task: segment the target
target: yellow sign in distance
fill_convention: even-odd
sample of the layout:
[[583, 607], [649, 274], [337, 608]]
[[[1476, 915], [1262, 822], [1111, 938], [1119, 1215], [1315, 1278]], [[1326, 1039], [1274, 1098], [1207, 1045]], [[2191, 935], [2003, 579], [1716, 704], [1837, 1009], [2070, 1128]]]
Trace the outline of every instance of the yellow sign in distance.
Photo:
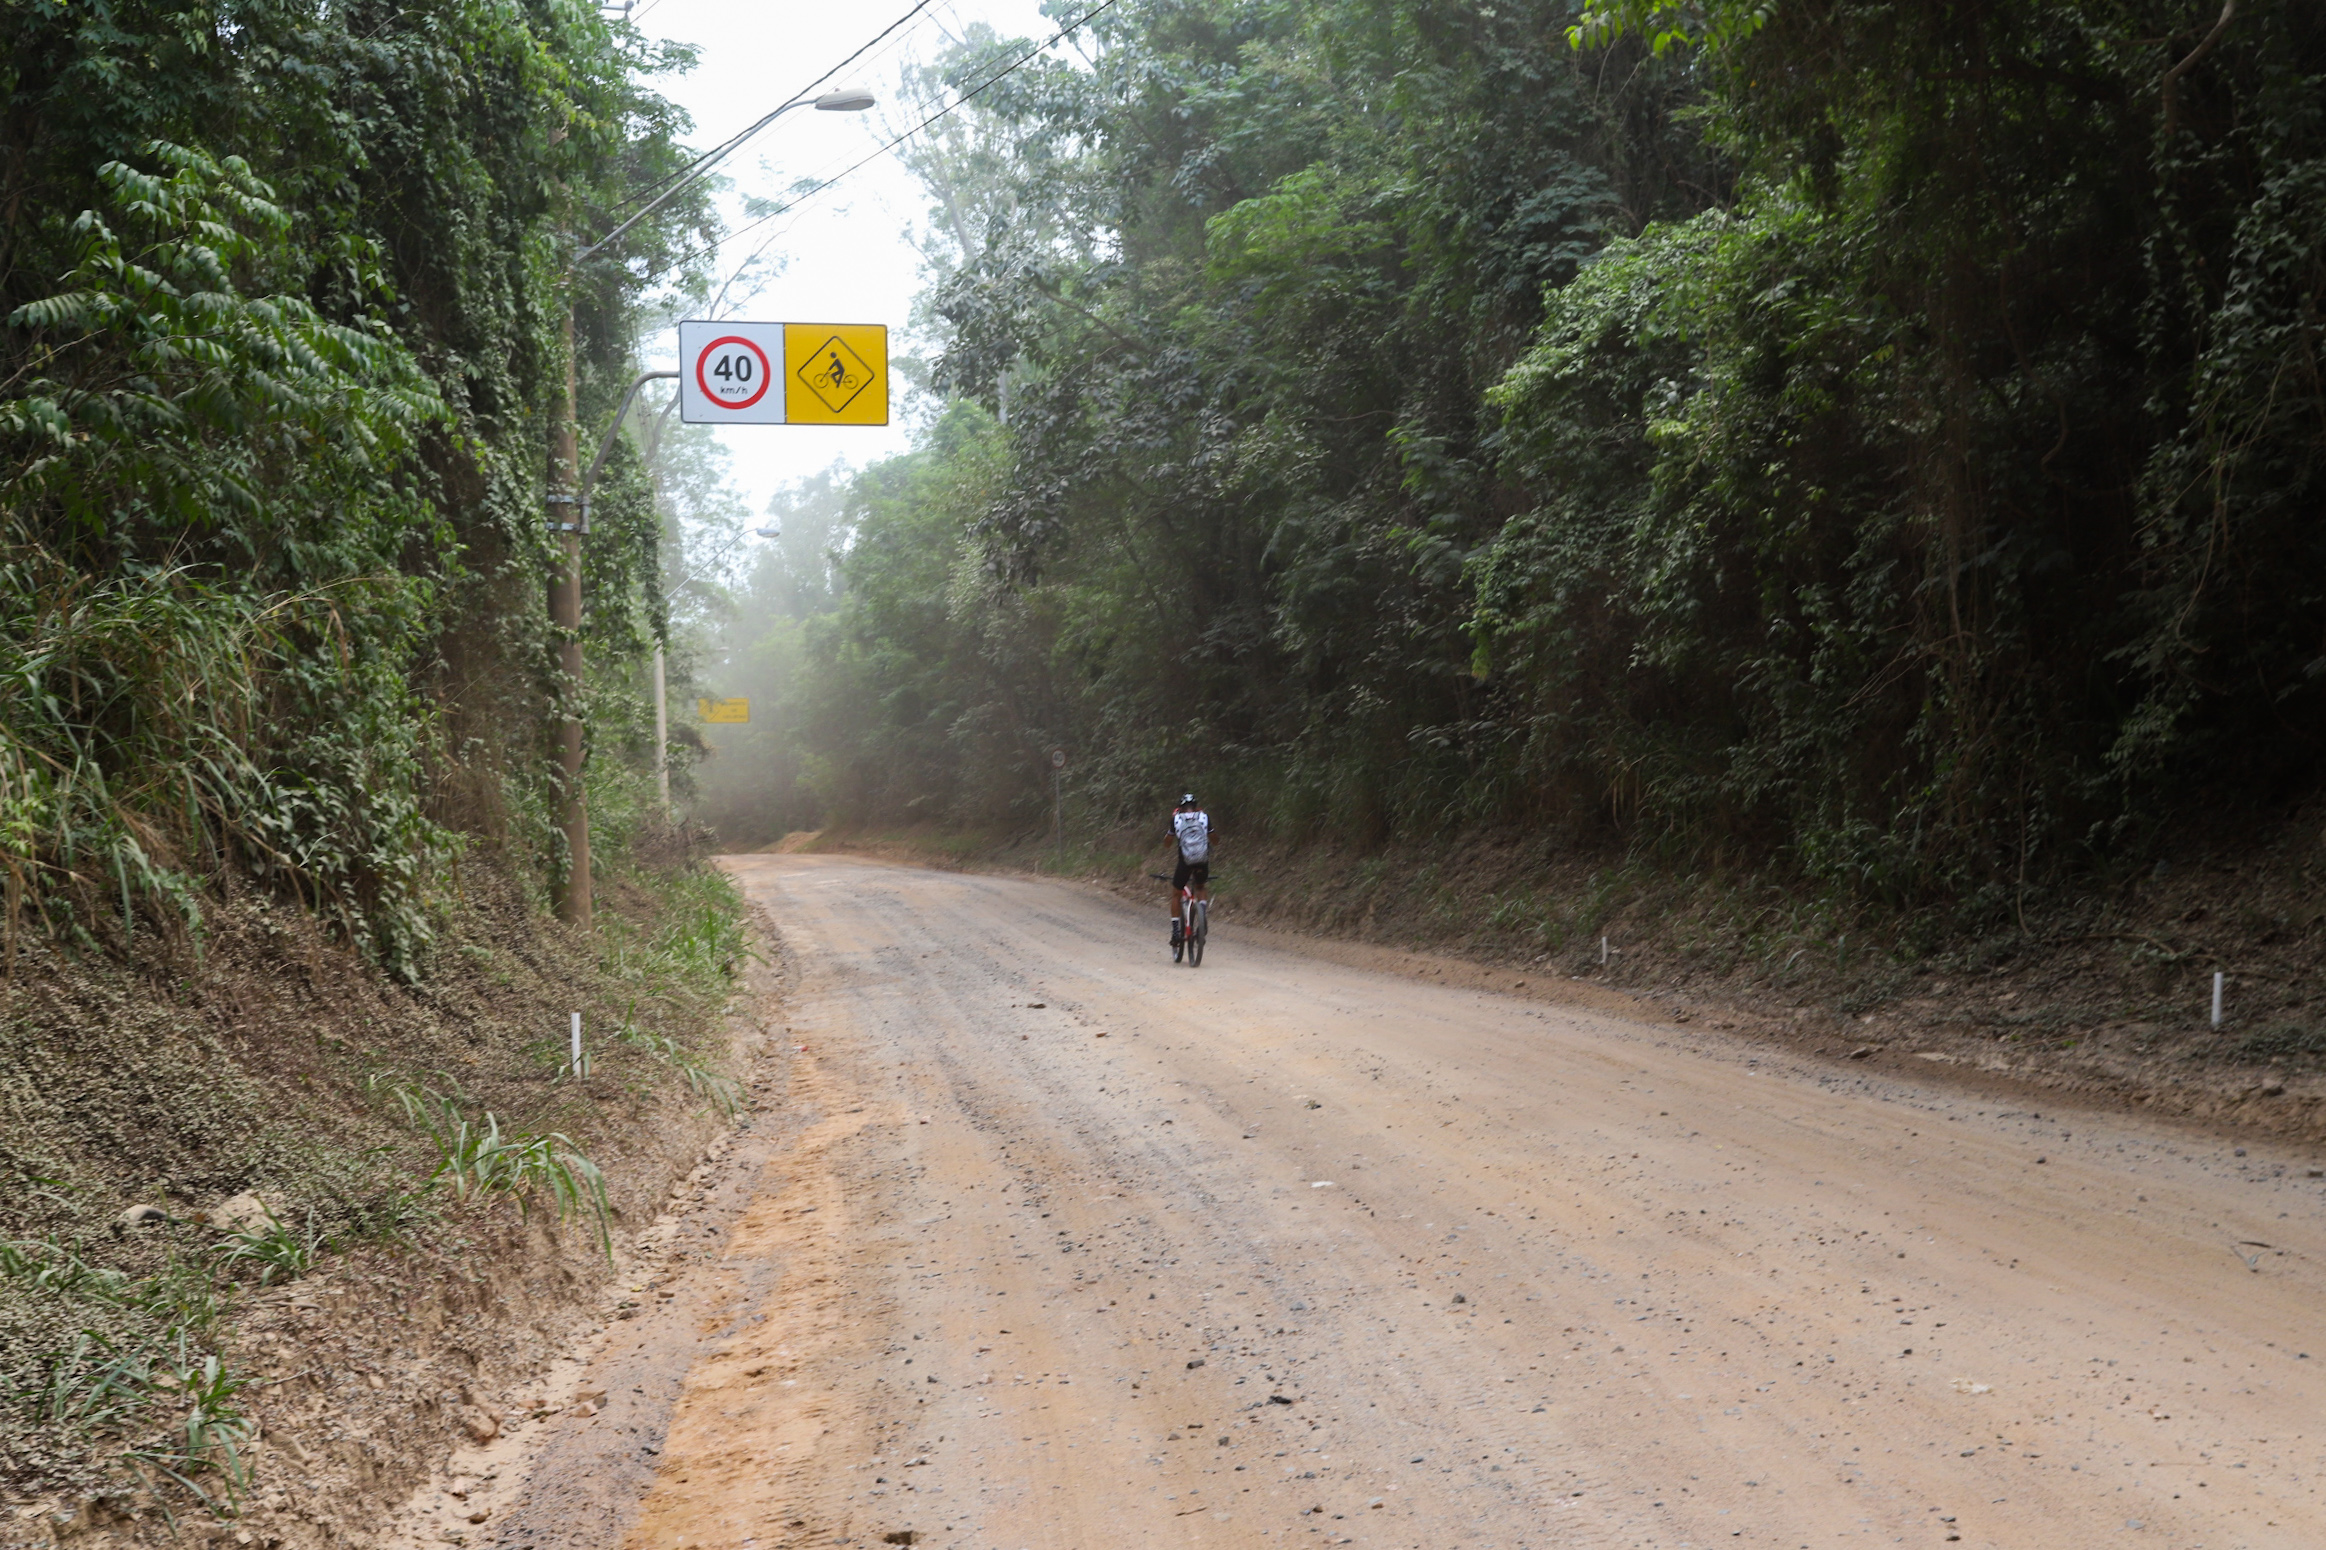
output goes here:
[[786, 423], [879, 426], [889, 424], [890, 387], [886, 324], [784, 324]]
[[748, 724], [750, 699], [743, 697], [723, 699], [697, 698], [698, 719], [705, 724]]

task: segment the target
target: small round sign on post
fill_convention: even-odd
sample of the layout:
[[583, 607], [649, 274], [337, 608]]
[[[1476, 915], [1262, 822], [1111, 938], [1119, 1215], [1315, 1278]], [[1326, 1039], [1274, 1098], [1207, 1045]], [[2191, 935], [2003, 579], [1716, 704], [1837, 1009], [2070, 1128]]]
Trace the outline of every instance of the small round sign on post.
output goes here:
[[1049, 752], [1049, 760], [1051, 767], [1054, 771], [1063, 771], [1067, 764], [1067, 753], [1063, 747], [1053, 747]]
[[788, 417], [788, 396], [784, 375], [786, 325], [730, 319], [716, 321], [690, 320], [679, 323], [679, 377], [681, 420], [691, 424], [785, 424]]
[[776, 377], [768, 354], [758, 343], [742, 336], [732, 334], [714, 340], [697, 354], [694, 365], [697, 385], [703, 394], [719, 407], [732, 411], [747, 410], [759, 402], [769, 391]]

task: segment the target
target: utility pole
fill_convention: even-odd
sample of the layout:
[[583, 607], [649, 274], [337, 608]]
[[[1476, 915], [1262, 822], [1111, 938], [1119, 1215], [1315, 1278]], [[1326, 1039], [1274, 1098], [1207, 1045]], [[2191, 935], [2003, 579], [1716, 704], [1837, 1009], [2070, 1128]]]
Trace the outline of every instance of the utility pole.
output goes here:
[[664, 648], [658, 643], [653, 652], [653, 672], [655, 727], [655, 749], [654, 762], [661, 813], [666, 822], [671, 816], [668, 752], [668, 729]]
[[[567, 865], [553, 893], [558, 918], [587, 928], [592, 919], [590, 853], [583, 771], [584, 764], [581, 539], [587, 532], [588, 498], [635, 394], [646, 381], [679, 376], [675, 371], [644, 373], [631, 384], [586, 475], [580, 465], [574, 305], [569, 289], [563, 320], [563, 392], [552, 390], [549, 464], [545, 502], [550, 530], [559, 536], [559, 561], [549, 586], [551, 622], [559, 638], [559, 658], [566, 712], [558, 724], [559, 822], [566, 839]], [[604, 237], [573, 254], [566, 284], [579, 284], [580, 264], [611, 244], [675, 195], [701, 181], [716, 163], [783, 114], [812, 104], [819, 111], [860, 113], [874, 104], [872, 95], [856, 88], [787, 101], [712, 153]], [[668, 813], [667, 732], [663, 693], [663, 656], [655, 653], [658, 786], [664, 809]]]
[[560, 691], [566, 710], [557, 727], [559, 824], [566, 838], [566, 866], [553, 892], [556, 915], [568, 923], [589, 927], [593, 915], [588, 820], [583, 782], [584, 730], [581, 718], [584, 668], [582, 642], [582, 538], [586, 528], [586, 508], [580, 486], [574, 315], [569, 296], [563, 323], [564, 356], [561, 389], [552, 396], [546, 505], [548, 521], [559, 542], [559, 561], [549, 587], [550, 616], [559, 641]]

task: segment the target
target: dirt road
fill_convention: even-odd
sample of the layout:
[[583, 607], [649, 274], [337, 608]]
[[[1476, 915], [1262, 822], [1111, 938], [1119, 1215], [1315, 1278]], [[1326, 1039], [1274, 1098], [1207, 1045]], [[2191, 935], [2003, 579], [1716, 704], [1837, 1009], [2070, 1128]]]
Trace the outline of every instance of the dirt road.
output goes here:
[[[731, 863], [781, 925], [795, 980], [784, 1123], [759, 1128], [704, 1185], [699, 1254], [610, 1337], [597, 1369], [619, 1403], [544, 1453], [500, 1540], [663, 1550], [900, 1543], [982, 1550], [1084, 1550], [1136, 1546], [1848, 1546], [2325, 1546], [2326, 1236], [2310, 1160], [2113, 1117], [2042, 1112], [1537, 1000], [1444, 987], [1217, 933], [1202, 970], [1169, 962], [1161, 915], [1060, 886], [797, 855]], [[620, 1510], [576, 1512], [593, 1487]]]

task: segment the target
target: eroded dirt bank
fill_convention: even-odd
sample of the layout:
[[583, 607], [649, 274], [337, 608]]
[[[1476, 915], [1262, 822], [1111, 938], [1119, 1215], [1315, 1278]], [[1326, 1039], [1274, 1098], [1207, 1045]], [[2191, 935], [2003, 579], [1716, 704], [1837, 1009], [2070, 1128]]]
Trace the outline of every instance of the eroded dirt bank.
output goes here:
[[[672, 933], [713, 950], [741, 935], [709, 939], [678, 870], [608, 887], [595, 935], [541, 921], [506, 875], [476, 867], [432, 976], [406, 987], [378, 973], [304, 914], [247, 897], [213, 908], [202, 947], [147, 940], [133, 965], [20, 942], [14, 978], [0, 987], [0, 1179], [0, 1452], [0, 1547], [216, 1545], [262, 1550], [333, 1550], [378, 1542], [386, 1504], [427, 1478], [460, 1438], [523, 1424], [543, 1390], [540, 1368], [612, 1311], [611, 1265], [586, 1208], [560, 1221], [549, 1190], [461, 1199], [429, 1173], [447, 1154], [399, 1097], [423, 1095], [503, 1137], [545, 1132], [604, 1170], [609, 1248], [622, 1257], [730, 1119], [700, 1087], [727, 1070], [747, 1071], [779, 1107], [783, 1062], [764, 1048], [783, 993], [774, 969], [702, 955], [695, 973], [673, 971]], [[581, 1083], [561, 1074], [566, 1009], [583, 1011], [593, 1068]], [[280, 1228], [245, 1237], [227, 1213], [246, 1208]], [[627, 1021], [657, 1040], [616, 1038]]]
[[1849, 1544], [2308, 1546], [2326, 1541], [2316, 1480], [2326, 1360], [2314, 1313], [2326, 1284], [2321, 1182], [2293, 1146], [2217, 1141], [2146, 1118], [2030, 1108], [1877, 1070], [1813, 1063], [1708, 1033], [1360, 968], [1221, 932], [1202, 971], [1170, 964], [1156, 912], [1029, 880], [938, 873], [822, 855], [736, 859], [745, 886], [783, 922], [791, 957], [791, 1103], [705, 1174], [680, 1240], [706, 1247], [634, 1284], [639, 1316], [617, 1324], [577, 1386], [609, 1406], [540, 1425], [532, 1454], [471, 1463], [490, 1535], [506, 1546], [737, 1547], [902, 1543], [952, 1546]]

